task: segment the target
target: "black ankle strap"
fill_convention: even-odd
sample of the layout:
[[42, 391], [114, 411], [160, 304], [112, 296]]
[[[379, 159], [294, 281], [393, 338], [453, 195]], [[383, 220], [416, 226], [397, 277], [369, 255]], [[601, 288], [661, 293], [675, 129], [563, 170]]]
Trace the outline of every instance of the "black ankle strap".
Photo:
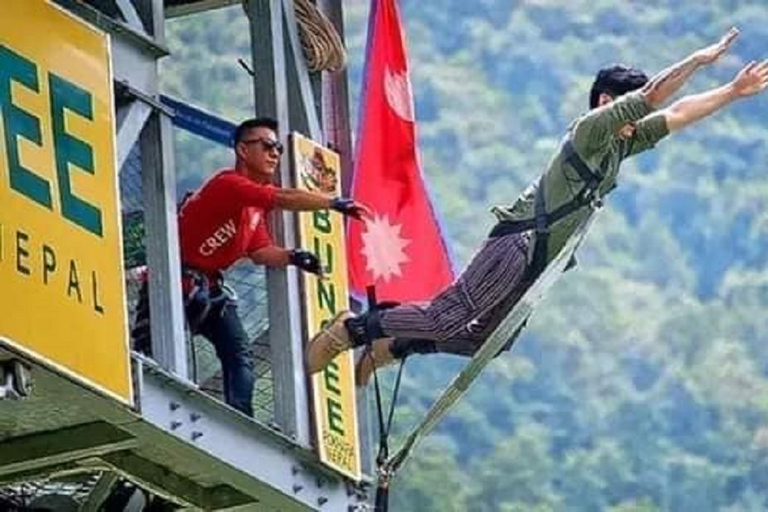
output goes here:
[[379, 309], [373, 309], [359, 316], [346, 319], [344, 325], [351, 335], [353, 346], [356, 347], [369, 344], [376, 339], [386, 337], [381, 326], [381, 321]]

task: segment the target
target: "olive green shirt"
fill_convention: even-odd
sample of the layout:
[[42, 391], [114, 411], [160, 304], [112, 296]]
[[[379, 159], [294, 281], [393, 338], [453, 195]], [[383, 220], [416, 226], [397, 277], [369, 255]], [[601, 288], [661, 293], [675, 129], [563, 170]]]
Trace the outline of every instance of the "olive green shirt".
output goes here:
[[[576, 152], [590, 169], [603, 177], [597, 194], [602, 198], [615, 186], [620, 164], [625, 158], [649, 149], [669, 133], [664, 115], [657, 113], [648, 105], [639, 92], [635, 91], [626, 94], [608, 104], [594, 109], [574, 121], [569, 131], [541, 178], [544, 184], [546, 212], [550, 212], [573, 199], [585, 185], [579, 174], [565, 159], [564, 144], [570, 137]], [[585, 206], [565, 217], [551, 226], [548, 248], [547, 261], [555, 257], [571, 235], [593, 211], [591, 207]], [[536, 180], [522, 194], [512, 206], [494, 206], [491, 210], [499, 220], [521, 220], [534, 218], [534, 197], [540, 181]], [[635, 123], [636, 128], [632, 138], [623, 140], [618, 136], [620, 128], [629, 123]], [[531, 253], [534, 244], [530, 243]]]

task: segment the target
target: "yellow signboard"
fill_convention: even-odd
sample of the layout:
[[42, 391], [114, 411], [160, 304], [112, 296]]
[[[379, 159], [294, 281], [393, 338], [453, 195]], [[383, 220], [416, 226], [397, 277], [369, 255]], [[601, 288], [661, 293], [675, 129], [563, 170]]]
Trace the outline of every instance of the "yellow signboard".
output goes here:
[[[358, 435], [353, 356], [351, 351], [344, 351], [325, 370], [314, 375], [312, 379], [312, 388], [318, 450], [322, 461], [354, 480], [361, 480], [360, 446]], [[339, 215], [326, 210], [299, 214], [299, 244], [317, 254], [328, 275], [322, 279], [309, 277], [304, 280], [303, 294], [306, 328], [309, 339], [322, 329], [338, 312], [348, 308], [348, 286], [343, 218]], [[340, 185], [339, 166], [339, 155], [298, 134], [294, 133], [292, 137], [293, 170], [298, 187], [336, 195]]]
[[3, 0], [0, 21], [0, 284], [0, 340], [124, 402], [132, 403], [132, 395], [120, 234], [109, 41], [106, 35], [44, 0]]

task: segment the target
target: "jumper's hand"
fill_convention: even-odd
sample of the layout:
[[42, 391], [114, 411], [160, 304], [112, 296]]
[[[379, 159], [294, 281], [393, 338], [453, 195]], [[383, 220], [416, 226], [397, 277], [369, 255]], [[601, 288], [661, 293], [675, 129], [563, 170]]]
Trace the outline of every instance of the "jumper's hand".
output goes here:
[[719, 59], [721, 55], [725, 53], [729, 49], [733, 42], [739, 34], [738, 28], [732, 27], [717, 43], [701, 49], [694, 53], [694, 59], [696, 59], [699, 64], [704, 65], [712, 64]]
[[734, 91], [738, 96], [746, 96], [753, 95], [766, 89], [768, 85], [768, 60], [758, 63], [753, 61], [746, 65], [737, 75], [731, 83]]

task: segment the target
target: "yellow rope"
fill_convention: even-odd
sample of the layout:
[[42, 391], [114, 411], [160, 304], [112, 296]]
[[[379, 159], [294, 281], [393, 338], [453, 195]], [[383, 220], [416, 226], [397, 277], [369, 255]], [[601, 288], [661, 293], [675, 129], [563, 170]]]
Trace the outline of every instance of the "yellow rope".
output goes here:
[[[324, 71], [335, 72], [345, 68], [347, 58], [346, 51], [340, 36], [331, 22], [317, 7], [311, 0], [294, 0], [295, 11], [303, 52], [309, 71]], [[243, 0], [243, 5], [245, 12], [249, 12], [247, 4], [248, 0]]]

